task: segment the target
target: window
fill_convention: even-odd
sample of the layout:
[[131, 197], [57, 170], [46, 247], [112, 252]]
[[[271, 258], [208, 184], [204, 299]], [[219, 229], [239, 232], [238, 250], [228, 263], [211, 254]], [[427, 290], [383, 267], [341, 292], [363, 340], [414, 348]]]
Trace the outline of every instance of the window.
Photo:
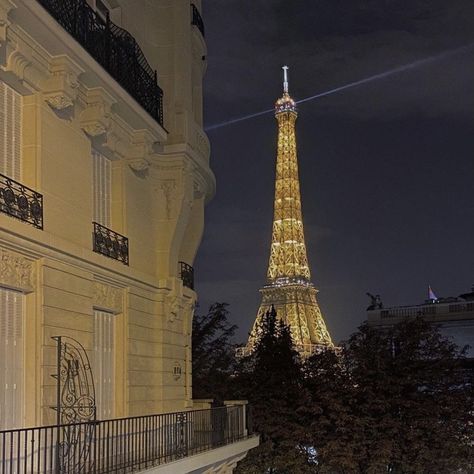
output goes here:
[[95, 150], [92, 150], [93, 172], [93, 221], [98, 223], [106, 227], [110, 228], [111, 224], [111, 205], [112, 197], [111, 193], [112, 177], [112, 170], [111, 161], [106, 157]]
[[22, 110], [22, 96], [0, 80], [0, 173], [19, 181], [21, 177], [21, 168], [20, 164], [21, 152], [21, 132]]
[[109, 419], [113, 417], [114, 413], [114, 325], [115, 315], [109, 312], [94, 310], [94, 336], [93, 359], [93, 374], [95, 387], [96, 405], [97, 409], [96, 413], [97, 419]]
[[0, 287], [0, 430], [22, 427], [23, 423], [23, 315], [24, 297], [22, 293]]

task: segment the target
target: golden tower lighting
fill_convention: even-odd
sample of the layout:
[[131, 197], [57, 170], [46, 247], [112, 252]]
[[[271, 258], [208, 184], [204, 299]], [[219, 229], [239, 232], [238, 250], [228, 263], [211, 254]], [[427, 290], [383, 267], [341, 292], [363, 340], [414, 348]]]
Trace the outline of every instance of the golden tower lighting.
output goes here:
[[306, 356], [323, 347], [334, 347], [316, 298], [317, 290], [311, 282], [304, 235], [299, 181], [295, 127], [297, 116], [296, 104], [288, 92], [288, 67], [284, 66], [283, 96], [275, 103], [275, 114], [278, 124], [278, 136], [273, 226], [271, 248], [267, 278], [267, 283], [261, 290], [262, 300], [245, 352], [252, 351], [258, 336], [258, 330], [262, 316], [274, 306], [278, 316], [289, 326], [295, 347], [301, 355]]

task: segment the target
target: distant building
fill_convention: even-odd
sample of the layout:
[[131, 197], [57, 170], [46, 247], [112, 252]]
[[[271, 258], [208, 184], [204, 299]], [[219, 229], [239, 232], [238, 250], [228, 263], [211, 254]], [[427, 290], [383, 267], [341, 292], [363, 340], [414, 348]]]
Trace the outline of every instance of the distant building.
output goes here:
[[474, 286], [471, 292], [464, 293], [456, 297], [438, 298], [434, 298], [426, 300], [421, 304], [415, 305], [392, 307], [384, 307], [379, 298], [373, 297], [373, 303], [367, 310], [367, 321], [369, 325], [376, 327], [387, 327], [392, 326], [408, 318], [422, 317], [426, 321], [431, 323], [439, 329], [442, 335], [448, 337], [461, 348], [467, 345], [473, 346], [469, 349], [468, 357], [474, 358]]
[[[43, 465], [55, 472], [90, 472], [129, 471], [175, 461], [175, 472], [229, 470], [258, 440], [247, 437], [244, 404], [197, 412], [210, 404], [193, 402], [191, 380], [191, 328], [195, 300], [193, 262], [202, 237], [205, 203], [214, 196], [215, 180], [209, 165], [210, 146], [202, 124], [202, 81], [208, 62], [200, 0], [171, 0], [0, 0], [0, 431], [0, 472], [46, 472]], [[42, 426], [82, 421], [81, 429], [50, 430]], [[4, 430], [37, 426], [18, 435]], [[206, 456], [189, 461], [189, 455], [206, 450]]]

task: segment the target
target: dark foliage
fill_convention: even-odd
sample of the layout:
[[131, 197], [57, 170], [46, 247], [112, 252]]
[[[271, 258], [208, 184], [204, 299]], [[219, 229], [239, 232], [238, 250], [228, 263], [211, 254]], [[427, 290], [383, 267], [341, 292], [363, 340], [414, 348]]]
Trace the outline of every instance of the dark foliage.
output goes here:
[[193, 368], [194, 398], [247, 399], [252, 408], [255, 431], [260, 434], [260, 446], [250, 451], [247, 457], [239, 463], [236, 472], [249, 474], [276, 473], [376, 474], [383, 473], [400, 474], [474, 472], [474, 421], [473, 366], [466, 363], [464, 352], [439, 334], [435, 328], [421, 319], [408, 320], [392, 328], [382, 330], [363, 325], [337, 350], [323, 350], [302, 362], [293, 347], [289, 330], [277, 317], [275, 311], [268, 312], [262, 319], [259, 340], [252, 355], [236, 362], [230, 339], [236, 329], [227, 322], [226, 304], [214, 304], [206, 316], [196, 316], [193, 326]]
[[311, 397], [309, 409], [311, 442], [318, 452], [318, 472], [331, 473], [448, 473], [463, 469], [472, 473], [473, 408], [472, 373], [462, 369], [463, 352], [439, 334], [437, 330], [421, 319], [404, 322], [385, 332], [364, 325], [343, 346], [340, 356], [325, 352], [307, 360], [305, 383]]
[[227, 398], [231, 399], [236, 397], [229, 390], [229, 380], [235, 369], [234, 348], [231, 339], [236, 329], [236, 325], [231, 325], [228, 320], [227, 303], [214, 303], [209, 309], [208, 313], [204, 315], [195, 315], [193, 320], [192, 341], [193, 387], [193, 399], [210, 398], [221, 401]]
[[311, 472], [305, 453], [299, 446], [303, 434], [299, 408], [304, 405], [304, 394], [302, 383], [301, 363], [298, 354], [293, 348], [289, 328], [276, 317], [276, 312], [272, 310], [267, 312], [262, 319], [259, 340], [252, 355], [241, 361], [238, 374], [235, 380], [235, 385], [242, 397], [248, 399], [252, 408], [255, 431], [260, 434], [260, 446], [252, 450], [238, 466], [236, 473], [300, 473]]

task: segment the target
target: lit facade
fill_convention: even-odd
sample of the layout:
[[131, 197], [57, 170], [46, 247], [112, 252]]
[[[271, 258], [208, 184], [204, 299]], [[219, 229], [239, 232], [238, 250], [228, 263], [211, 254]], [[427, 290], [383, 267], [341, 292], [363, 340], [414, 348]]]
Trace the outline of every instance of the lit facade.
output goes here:
[[406, 319], [420, 317], [431, 324], [438, 328], [441, 334], [455, 343], [461, 348], [465, 346], [471, 346], [468, 351], [467, 355], [469, 359], [474, 360], [474, 350], [472, 346], [474, 339], [474, 287], [470, 292], [464, 293], [456, 297], [429, 299], [422, 303], [417, 305], [397, 306], [385, 307], [380, 303], [376, 305], [371, 305], [367, 310], [367, 321], [370, 326], [384, 329], [395, 325]]
[[[72, 337], [84, 347], [94, 380], [97, 420], [192, 410], [191, 363], [191, 333], [193, 310], [196, 298], [192, 265], [203, 233], [205, 203], [214, 196], [215, 180], [209, 165], [210, 146], [202, 123], [202, 81], [206, 66], [206, 47], [200, 0], [100, 0], [0, 0], [0, 430], [53, 424], [58, 421], [51, 407], [57, 404], [57, 342], [53, 337]], [[234, 446], [234, 460], [247, 451], [248, 445], [240, 450]], [[181, 431], [192, 428], [181, 415]], [[206, 458], [208, 472], [213, 472], [213, 457]], [[220, 454], [219, 466], [226, 466], [226, 454]]]
[[246, 350], [251, 351], [258, 336], [258, 330], [262, 316], [273, 306], [278, 316], [289, 326], [295, 347], [303, 355], [309, 355], [319, 348], [334, 346], [317, 301], [317, 290], [311, 282], [311, 278], [306, 249], [304, 234], [299, 180], [295, 126], [297, 115], [296, 105], [288, 92], [287, 67], [284, 67], [284, 95], [275, 103], [275, 115], [278, 125], [278, 132], [274, 211], [271, 248], [267, 278], [267, 284], [261, 289], [262, 299]]

